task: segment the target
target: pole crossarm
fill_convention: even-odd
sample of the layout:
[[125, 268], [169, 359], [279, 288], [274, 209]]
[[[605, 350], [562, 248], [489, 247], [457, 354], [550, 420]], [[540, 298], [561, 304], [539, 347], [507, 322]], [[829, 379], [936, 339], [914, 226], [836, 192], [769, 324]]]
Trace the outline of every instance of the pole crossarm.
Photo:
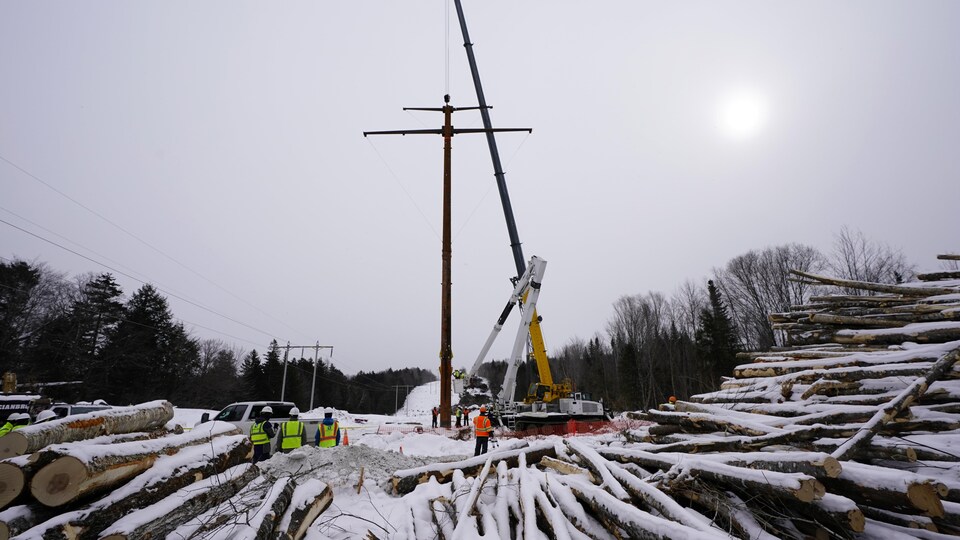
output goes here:
[[[416, 135], [420, 134], [441, 135], [445, 133], [443, 128], [438, 129], [399, 130], [377, 131], [371, 131], [363, 132], [364, 137], [371, 135]], [[452, 135], [458, 134], [479, 133], [510, 132], [523, 132], [532, 133], [532, 128], [493, 128], [489, 129], [483, 128], [452, 128]]]

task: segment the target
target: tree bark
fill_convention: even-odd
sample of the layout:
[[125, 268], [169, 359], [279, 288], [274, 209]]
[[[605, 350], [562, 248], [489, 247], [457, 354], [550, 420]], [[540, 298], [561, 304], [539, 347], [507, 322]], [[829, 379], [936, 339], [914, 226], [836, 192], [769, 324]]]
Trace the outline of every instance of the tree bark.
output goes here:
[[916, 276], [919, 281], [936, 281], [947, 280], [960, 279], [960, 271], [946, 271], [940, 272], [919, 274]]
[[131, 407], [121, 407], [74, 416], [39, 424], [27, 426], [11, 432], [0, 438], [0, 459], [35, 452], [49, 445], [88, 439], [102, 435], [121, 433], [128, 433], [154, 430], [162, 427], [173, 418], [173, 405], [166, 401], [155, 401]]
[[158, 506], [173, 499], [177, 504], [163, 505], [163, 511], [158, 511], [155, 506], [146, 507], [128, 516], [122, 528], [119, 521], [104, 532], [103, 540], [132, 540], [152, 538], [162, 538], [182, 524], [233, 497], [252, 481], [260, 476], [260, 470], [254, 465], [242, 464], [224, 473], [225, 479], [216, 482], [214, 478], [183, 488], [166, 499], [158, 502]]
[[885, 424], [897, 416], [903, 409], [919, 399], [931, 383], [939, 379], [945, 372], [951, 368], [960, 356], [960, 349], [954, 349], [937, 360], [927, 375], [916, 380], [885, 407], [877, 412], [851, 439], [839, 447], [832, 455], [842, 461], [868, 443], [873, 436], [882, 429]]
[[240, 430], [233, 425], [217, 422], [204, 429], [196, 429], [185, 434], [157, 439], [147, 443], [141, 442], [123, 443], [112, 445], [87, 445], [81, 450], [72, 449], [75, 455], [60, 452], [55, 449], [44, 452], [58, 456], [34, 474], [29, 484], [32, 497], [42, 504], [53, 507], [61, 506], [90, 493], [107, 491], [150, 468], [160, 455], [175, 453], [184, 447], [207, 443], [216, 435], [240, 435]]
[[238, 435], [230, 437], [219, 437], [212, 442], [209, 449], [204, 449], [203, 456], [197, 454], [164, 456], [157, 460], [155, 467], [164, 471], [163, 476], [153, 476], [148, 472], [141, 475], [103, 499], [92, 504], [84, 509], [60, 516], [42, 533], [44, 540], [96, 540], [104, 529], [128, 513], [151, 505], [204, 478], [209, 478], [246, 461], [252, 446], [247, 436]]
[[955, 327], [943, 327], [935, 323], [913, 323], [901, 328], [899, 332], [872, 332], [868, 330], [840, 330], [835, 334], [834, 339], [837, 343], [854, 345], [863, 344], [869, 344], [894, 345], [906, 342], [927, 343], [943, 343], [951, 341], [960, 340], [960, 323], [941, 323], [942, 324], [953, 324]]
[[44, 507], [42, 505], [30, 504], [12, 507], [0, 513], [0, 540], [7, 540], [55, 516], [59, 513], [57, 510]]
[[[391, 479], [392, 486], [397, 494], [403, 495], [413, 491], [419, 484], [427, 481], [432, 477], [437, 479], [441, 483], [449, 482], [455, 470], [459, 470], [469, 476], [476, 475], [482, 468], [488, 456], [482, 455], [458, 462], [444, 462], [414, 469], [396, 471]], [[519, 454], [525, 454], [527, 463], [536, 465], [543, 456], [556, 457], [556, 449], [552, 442], [524, 448], [498, 452], [494, 454], [494, 462], [505, 461], [509, 467], [516, 467], [518, 463]]]
[[826, 277], [791, 269], [789, 273], [811, 280], [825, 284], [862, 290], [886, 293], [897, 294], [916, 297], [921, 296], [930, 296], [956, 293], [959, 289], [951, 287], [912, 287], [850, 280]]
[[320, 514], [324, 512], [333, 502], [333, 493], [328, 484], [316, 479], [309, 479], [297, 486], [293, 494], [291, 503], [281, 521], [282, 528], [278, 537], [282, 540], [299, 540], [304, 537], [308, 529]]

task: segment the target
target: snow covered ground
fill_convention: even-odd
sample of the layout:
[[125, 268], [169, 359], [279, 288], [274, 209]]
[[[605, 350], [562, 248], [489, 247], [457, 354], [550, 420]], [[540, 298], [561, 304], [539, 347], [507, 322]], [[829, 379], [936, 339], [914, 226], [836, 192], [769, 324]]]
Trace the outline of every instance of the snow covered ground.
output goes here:
[[[413, 388], [396, 415], [366, 415], [337, 411], [338, 422], [348, 431], [349, 445], [328, 449], [306, 447], [289, 454], [275, 455], [260, 466], [271, 476], [291, 475], [319, 479], [329, 484], [334, 492], [333, 504], [314, 523], [307, 536], [308, 540], [361, 538], [371, 531], [380, 538], [406, 537], [392, 525], [401, 522], [398, 516], [407, 516], [411, 511], [404, 499], [391, 494], [389, 479], [395, 471], [414, 468], [432, 463], [461, 460], [474, 455], [474, 439], [461, 441], [435, 433], [430, 428], [432, 407], [440, 405], [439, 381]], [[506, 449], [523, 444], [518, 439], [498, 440], [498, 449]], [[305, 418], [322, 417], [323, 407], [302, 414]], [[361, 467], [364, 472], [364, 481], [358, 494], [358, 486]], [[459, 401], [459, 396], [453, 395], [451, 401], [455, 406]]]

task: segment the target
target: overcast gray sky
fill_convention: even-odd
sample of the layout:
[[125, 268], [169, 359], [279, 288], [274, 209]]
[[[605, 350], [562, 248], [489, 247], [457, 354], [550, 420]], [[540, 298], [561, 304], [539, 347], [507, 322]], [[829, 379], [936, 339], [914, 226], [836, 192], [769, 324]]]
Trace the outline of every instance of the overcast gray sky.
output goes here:
[[[192, 333], [263, 351], [270, 340], [335, 346], [334, 363], [347, 372], [416, 366], [437, 369], [439, 344], [442, 139], [434, 136], [362, 138], [363, 130], [440, 127], [440, 114], [402, 112], [402, 106], [440, 106], [448, 88], [455, 106], [476, 105], [455, 13], [443, 0], [338, 2], [160, 1], [35, 2], [0, 0], [0, 218], [244, 324], [240, 325], [173, 297], [170, 305]], [[960, 226], [960, 1], [745, 2], [551, 1], [463, 0], [493, 121], [499, 127], [533, 127], [534, 133], [497, 136], [525, 254], [548, 260], [540, 306], [548, 348], [602, 331], [618, 296], [657, 290], [669, 294], [685, 279], [705, 279], [711, 269], [748, 250], [797, 241], [827, 250], [844, 224], [899, 249], [924, 269], [937, 269], [936, 253], [957, 251]], [[509, 294], [514, 264], [484, 137], [465, 134], [454, 139], [453, 345], [456, 365], [470, 365]], [[0, 257], [43, 261], [72, 275], [105, 268], [0, 222]], [[506, 357], [518, 320], [513, 316], [493, 353]], [[453, 118], [458, 127], [480, 127], [479, 113], [462, 111]], [[448, 86], [445, 17], [451, 13]], [[128, 296], [141, 283], [118, 274]]]

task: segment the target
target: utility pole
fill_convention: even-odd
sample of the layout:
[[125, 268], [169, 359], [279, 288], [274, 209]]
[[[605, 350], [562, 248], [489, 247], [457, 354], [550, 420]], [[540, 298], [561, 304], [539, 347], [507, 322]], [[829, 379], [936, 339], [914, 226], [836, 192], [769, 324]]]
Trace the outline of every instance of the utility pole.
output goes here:
[[311, 387], [310, 410], [314, 408], [314, 397], [316, 382], [316, 376], [318, 361], [319, 349], [330, 349], [330, 358], [332, 359], [334, 346], [328, 345], [320, 345], [318, 340], [315, 345], [291, 345], [289, 341], [286, 346], [278, 346], [277, 349], [283, 348], [285, 350], [284, 357], [284, 370], [281, 394], [281, 401], [285, 401], [285, 392], [287, 368], [288, 357], [290, 349], [301, 348], [301, 353], [300, 358], [305, 358], [304, 353], [306, 349], [314, 349], [315, 353], [314, 362], [313, 378]]
[[[395, 411], [399, 413], [398, 401], [399, 389], [402, 388], [405, 390], [405, 400], [407, 396], [409, 396], [410, 389], [415, 387], [410, 385], [394, 385], [395, 391]], [[405, 403], [405, 414], [407, 410], [406, 404], [406, 400]]]
[[443, 108], [404, 108], [403, 110], [442, 112], [444, 116], [444, 126], [438, 129], [376, 131], [364, 132], [364, 137], [371, 135], [394, 135], [423, 134], [442, 135], [444, 140], [443, 193], [442, 272], [440, 369], [441, 384], [440, 427], [450, 428], [451, 386], [452, 364], [451, 323], [451, 266], [452, 252], [451, 229], [451, 141], [454, 135], [469, 133], [484, 133], [514, 131], [533, 131], [528, 128], [463, 128], [455, 129], [452, 125], [452, 112], [466, 110], [481, 110], [481, 107], [454, 107], [450, 105], [450, 95], [445, 95]]

